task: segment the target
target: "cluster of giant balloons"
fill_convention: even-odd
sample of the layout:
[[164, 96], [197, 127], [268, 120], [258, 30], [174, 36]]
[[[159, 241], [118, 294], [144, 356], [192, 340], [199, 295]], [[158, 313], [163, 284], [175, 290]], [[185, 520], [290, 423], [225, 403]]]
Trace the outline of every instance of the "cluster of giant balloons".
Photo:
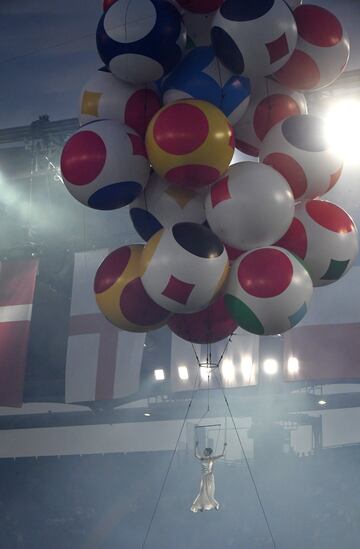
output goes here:
[[[106, 0], [97, 30], [97, 49], [105, 66], [94, 73], [81, 94], [80, 129], [65, 143], [60, 164], [67, 189], [78, 201], [94, 209], [109, 210], [129, 205], [132, 224], [146, 243], [122, 247], [112, 252], [97, 269], [94, 286], [97, 302], [104, 315], [119, 328], [132, 331], [150, 331], [167, 323], [176, 334], [192, 342], [209, 343], [228, 337], [238, 326], [254, 334], [279, 334], [295, 326], [307, 312], [314, 287], [335, 282], [348, 271], [358, 252], [358, 233], [350, 216], [338, 206], [320, 198], [339, 181], [343, 163], [326, 143], [323, 120], [308, 114], [304, 92], [330, 85], [346, 67], [349, 54], [349, 43], [340, 21], [328, 9], [291, 0]], [[231, 164], [235, 147], [260, 160]]]

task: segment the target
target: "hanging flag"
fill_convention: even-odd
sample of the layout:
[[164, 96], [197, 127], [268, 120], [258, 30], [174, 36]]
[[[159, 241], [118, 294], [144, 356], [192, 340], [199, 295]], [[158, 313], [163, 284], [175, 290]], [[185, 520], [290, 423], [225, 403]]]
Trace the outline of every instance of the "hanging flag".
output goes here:
[[37, 259], [25, 260], [4, 261], [0, 263], [0, 405], [18, 407], [22, 406], [25, 371], [26, 366], [32, 308], [38, 264]]
[[360, 303], [360, 267], [356, 266], [352, 268], [345, 277], [332, 285], [315, 289], [309, 312], [300, 325], [284, 335], [284, 376], [287, 381], [299, 380], [304, 381], [318, 381], [325, 382], [360, 379], [360, 317], [358, 304]]
[[98, 266], [109, 252], [105, 249], [88, 252], [75, 253], [74, 273], [72, 289], [71, 307], [65, 378], [65, 401], [69, 403], [116, 399], [130, 396], [139, 391], [141, 365], [145, 340], [145, 334], [130, 333], [119, 330], [109, 323], [98, 309], [93, 291], [93, 280]]

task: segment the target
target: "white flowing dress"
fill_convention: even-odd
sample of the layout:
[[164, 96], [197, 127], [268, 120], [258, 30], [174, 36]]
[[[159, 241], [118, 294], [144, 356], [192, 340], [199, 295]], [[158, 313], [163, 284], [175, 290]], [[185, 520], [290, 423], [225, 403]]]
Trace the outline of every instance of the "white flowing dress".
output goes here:
[[223, 456], [206, 457], [197, 458], [201, 460], [202, 468], [202, 475], [199, 494], [198, 494], [191, 507], [191, 511], [195, 513], [199, 511], [207, 511], [213, 509], [219, 510], [219, 504], [214, 497], [215, 489], [215, 484], [213, 472], [212, 472], [215, 459]]

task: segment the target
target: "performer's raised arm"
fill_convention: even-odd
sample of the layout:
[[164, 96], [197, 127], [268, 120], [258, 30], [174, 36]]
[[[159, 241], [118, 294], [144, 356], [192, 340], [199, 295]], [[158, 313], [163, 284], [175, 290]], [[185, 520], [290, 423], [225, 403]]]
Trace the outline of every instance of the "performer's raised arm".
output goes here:
[[225, 441], [223, 448], [223, 452], [220, 454], [212, 457], [213, 460], [216, 460], [221, 458], [224, 457], [226, 448], [227, 447], [227, 443]]

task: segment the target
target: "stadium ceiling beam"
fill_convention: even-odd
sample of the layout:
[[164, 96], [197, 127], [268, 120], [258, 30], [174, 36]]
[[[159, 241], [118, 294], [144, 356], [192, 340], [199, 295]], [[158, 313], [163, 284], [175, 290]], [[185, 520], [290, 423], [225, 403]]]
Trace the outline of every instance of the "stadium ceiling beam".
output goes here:
[[[102, 409], [90, 411], [9, 415], [0, 416], [0, 430], [7, 430], [45, 428], [119, 424], [124, 423], [136, 423], [148, 421], [160, 421], [183, 420], [189, 400], [185, 399], [185, 394], [183, 399], [149, 403], [146, 407], [132, 408], [121, 407], [111, 410]], [[285, 395], [274, 394], [245, 396], [243, 392], [236, 389], [227, 390], [227, 396], [235, 417], [263, 417], [268, 421], [277, 421], [288, 420], [293, 416], [296, 423], [296, 414], [303, 414], [309, 412], [342, 409], [360, 408], [360, 393], [342, 393], [330, 395], [326, 395], [326, 405], [319, 404], [319, 395], [306, 392], [296, 393]], [[196, 419], [202, 415], [205, 396], [196, 396], [196, 404], [190, 412], [189, 422], [192, 418]], [[224, 406], [220, 406], [222, 402], [222, 395], [220, 394], [213, 398], [213, 407], [207, 417], [224, 415]], [[151, 414], [145, 419], [144, 414]]]

